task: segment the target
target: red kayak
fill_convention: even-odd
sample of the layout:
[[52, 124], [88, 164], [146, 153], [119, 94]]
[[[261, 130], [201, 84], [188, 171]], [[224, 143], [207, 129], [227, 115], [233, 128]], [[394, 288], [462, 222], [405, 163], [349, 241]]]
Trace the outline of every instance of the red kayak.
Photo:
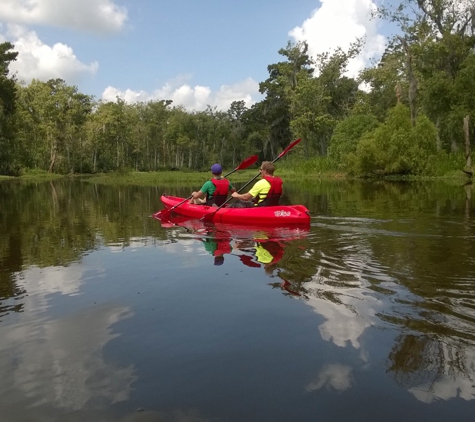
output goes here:
[[[310, 214], [307, 208], [302, 205], [282, 205], [265, 207], [243, 208], [230, 208], [225, 206], [218, 210], [214, 207], [190, 204], [186, 201], [175, 208], [172, 212], [178, 214], [192, 218], [199, 219], [208, 215], [208, 220], [217, 223], [224, 223], [254, 225], [278, 226], [297, 225], [310, 225]], [[167, 210], [168, 210], [185, 200], [184, 198], [162, 195], [161, 200]], [[160, 211], [154, 216], [159, 217]]]

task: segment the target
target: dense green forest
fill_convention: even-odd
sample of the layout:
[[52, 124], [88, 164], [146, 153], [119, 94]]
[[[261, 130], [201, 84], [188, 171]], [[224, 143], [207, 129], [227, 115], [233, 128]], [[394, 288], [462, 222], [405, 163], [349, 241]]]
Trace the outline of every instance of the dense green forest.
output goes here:
[[397, 176], [406, 175], [441, 176], [457, 169], [471, 175], [472, 169], [470, 147], [473, 142], [475, 111], [475, 3], [471, 0], [404, 0], [397, 8], [380, 8], [375, 12], [379, 17], [397, 24], [398, 34], [390, 38], [381, 60], [365, 70], [355, 79], [344, 76], [348, 62], [359, 54], [364, 39], [357, 39], [348, 51], [338, 50], [310, 59], [306, 43], [290, 43], [279, 51], [283, 61], [268, 65], [268, 78], [259, 84], [263, 100], [247, 108], [244, 101], [234, 101], [226, 112], [209, 106], [205, 111], [188, 111], [166, 99], [144, 103], [128, 104], [118, 98], [116, 102], [97, 101], [59, 78], [45, 82], [34, 80], [28, 85], [20, 84], [9, 71], [9, 64], [18, 57], [10, 42], [0, 43], [0, 174], [16, 176], [33, 169], [61, 174], [121, 171], [152, 171], [175, 169], [204, 170], [212, 161], [219, 161], [228, 167], [234, 167], [247, 156], [258, 153], [262, 159], [274, 157], [295, 138], [302, 138], [301, 147], [293, 152], [294, 159], [304, 162], [306, 171], [318, 170], [322, 167], [356, 176]]

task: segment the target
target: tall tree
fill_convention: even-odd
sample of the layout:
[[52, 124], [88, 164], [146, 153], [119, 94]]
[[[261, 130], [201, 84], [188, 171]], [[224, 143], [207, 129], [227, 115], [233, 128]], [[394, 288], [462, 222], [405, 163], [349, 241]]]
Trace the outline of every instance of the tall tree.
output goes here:
[[76, 87], [67, 85], [63, 79], [52, 79], [46, 82], [33, 80], [29, 86], [22, 88], [18, 106], [21, 110], [18, 116], [19, 120], [19, 135], [28, 152], [28, 162], [33, 163], [37, 167], [53, 172], [65, 173], [79, 171], [81, 166], [81, 150], [83, 146], [81, 138], [84, 142], [82, 129], [85, 122], [92, 109], [92, 100], [90, 96], [79, 93]]
[[0, 43], [0, 173], [7, 174], [15, 174], [18, 170], [13, 162], [14, 156], [14, 143], [13, 124], [12, 120], [15, 109], [16, 93], [16, 84], [14, 76], [9, 77], [9, 66], [11, 62], [16, 60], [18, 53], [13, 51], [14, 46], [8, 42]]
[[269, 127], [269, 135], [268, 144], [270, 151], [270, 155], [274, 156], [277, 148], [286, 146], [291, 136], [290, 123], [292, 119], [290, 106], [292, 94], [299, 84], [299, 80], [311, 77], [314, 69], [310, 67], [311, 61], [308, 53], [308, 46], [306, 42], [300, 42], [296, 44], [289, 42], [285, 48], [279, 50], [279, 54], [287, 58], [287, 61], [268, 65], [269, 78], [260, 84], [259, 91], [266, 96], [263, 102], [265, 116]]
[[416, 107], [428, 115], [438, 129], [438, 146], [456, 151], [463, 142], [463, 117], [474, 110], [461, 109], [460, 100], [464, 94], [457, 92], [458, 80], [463, 69], [467, 69], [466, 63], [473, 54], [475, 46], [474, 18], [475, 12], [475, 2], [471, 0], [404, 0], [394, 8], [380, 8], [379, 12], [384, 18], [398, 23], [403, 35], [394, 39], [394, 46], [405, 58], [404, 68], [407, 79], [403, 95], [410, 104], [414, 122]]
[[291, 108], [293, 119], [291, 123], [292, 132], [305, 140], [305, 149], [307, 158], [313, 154], [326, 155], [329, 142], [336, 124], [348, 116], [356, 100], [358, 91], [358, 83], [353, 79], [344, 76], [349, 59], [355, 56], [359, 50], [359, 41], [351, 46], [348, 52], [338, 49], [332, 54], [328, 53], [319, 55], [316, 60], [318, 76], [311, 78], [301, 78], [291, 97]]

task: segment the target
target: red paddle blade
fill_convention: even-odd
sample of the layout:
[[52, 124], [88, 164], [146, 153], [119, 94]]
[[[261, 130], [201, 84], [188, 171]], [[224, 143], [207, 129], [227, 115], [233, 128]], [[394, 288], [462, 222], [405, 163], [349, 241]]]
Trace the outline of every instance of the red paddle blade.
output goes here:
[[167, 218], [169, 218], [171, 213], [168, 209], [164, 209], [164, 210], [159, 211], [152, 215], [152, 217], [160, 221], [162, 227], [165, 228], [169, 228], [174, 226], [176, 225]]
[[274, 161], [277, 161], [275, 160], [279, 159], [286, 154], [301, 141], [301, 138], [299, 138], [294, 141], [283, 151], [279, 155]]
[[169, 210], [165, 209], [163, 210], [161, 210], [152, 215], [152, 217], [158, 219], [162, 219], [169, 215], [170, 214]]
[[236, 171], [239, 170], [245, 169], [257, 162], [258, 158], [258, 155], [254, 155], [254, 156], [249, 157], [242, 162], [236, 169]]

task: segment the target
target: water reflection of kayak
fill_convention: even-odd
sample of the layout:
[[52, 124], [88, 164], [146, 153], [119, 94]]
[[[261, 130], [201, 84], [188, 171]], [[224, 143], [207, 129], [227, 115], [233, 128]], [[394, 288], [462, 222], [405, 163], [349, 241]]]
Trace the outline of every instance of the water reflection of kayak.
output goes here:
[[[244, 208], [234, 208], [224, 207], [218, 210], [214, 207], [190, 204], [186, 201], [173, 210], [174, 213], [189, 217], [198, 219], [208, 216], [211, 221], [215, 222], [254, 225], [276, 226], [295, 225], [309, 225], [310, 221], [310, 215], [308, 209], [302, 205], [284, 205], [264, 207]], [[162, 195], [161, 200], [167, 210], [183, 202], [184, 198]]]
[[209, 222], [172, 213], [165, 218], [159, 213], [153, 217], [160, 221], [163, 228], [183, 227], [196, 238], [202, 241], [207, 252], [214, 256], [214, 265], [222, 265], [224, 261], [224, 255], [228, 254], [237, 255], [242, 263], [248, 267], [264, 268], [267, 274], [272, 274], [277, 264], [283, 258], [286, 242], [304, 238], [309, 234], [310, 227], [294, 225], [287, 227], [278, 227], [266, 226], [262, 227], [252, 226], [245, 226], [237, 224], [228, 224]]
[[194, 233], [206, 233], [215, 237], [222, 238], [226, 237], [237, 240], [242, 239], [252, 239], [256, 242], [263, 242], [271, 240], [292, 240], [308, 236], [310, 229], [309, 225], [303, 224], [304, 225], [278, 226], [265, 226], [259, 227], [255, 225], [227, 224], [216, 222], [209, 222], [201, 220], [198, 218], [193, 218], [173, 213], [163, 218], [157, 213], [153, 217], [159, 220], [164, 228], [176, 226], [180, 226]]

